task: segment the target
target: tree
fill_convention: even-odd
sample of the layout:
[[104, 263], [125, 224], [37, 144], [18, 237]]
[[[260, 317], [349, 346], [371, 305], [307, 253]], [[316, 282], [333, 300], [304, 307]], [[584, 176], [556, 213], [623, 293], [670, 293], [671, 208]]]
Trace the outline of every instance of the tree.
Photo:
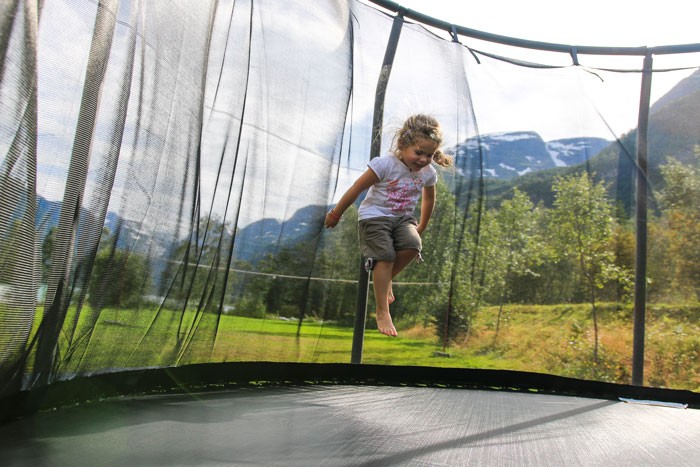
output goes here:
[[553, 188], [555, 194], [554, 207], [551, 213], [551, 224], [560, 255], [564, 257], [573, 257], [579, 273], [583, 279], [591, 307], [594, 332], [594, 347], [593, 356], [594, 362], [598, 364], [598, 320], [596, 307], [597, 293], [609, 280], [619, 278], [623, 273], [615, 264], [614, 253], [610, 247], [613, 228], [613, 208], [606, 198], [606, 189], [602, 182], [595, 184], [588, 172], [583, 174], [556, 178]]
[[357, 209], [354, 205], [345, 211], [342, 220], [335, 229], [324, 229], [321, 240], [314, 270], [316, 276], [328, 279], [315, 284], [314, 293], [318, 295], [318, 306], [324, 320], [337, 320], [345, 324], [353, 323], [356, 308], [357, 292], [357, 282], [361, 258], [358, 241], [357, 224]]
[[105, 248], [99, 251], [95, 258], [88, 288], [88, 301], [94, 308], [99, 309], [106, 307], [121, 308], [132, 308], [140, 305], [143, 294], [148, 290], [150, 282], [150, 269], [147, 259], [141, 255], [126, 250]]
[[453, 232], [451, 245], [452, 259], [449, 270], [449, 294], [445, 305], [434, 309], [431, 314], [431, 320], [445, 350], [451, 342], [456, 341], [469, 333], [472, 317], [480, 308], [484, 294], [491, 278], [489, 263], [493, 248], [493, 218], [486, 212], [480, 212], [480, 203], [474, 203], [471, 209], [465, 213], [455, 208]]
[[222, 268], [225, 264], [223, 260], [232, 241], [231, 230], [228, 225], [214, 215], [205, 215], [199, 218], [199, 224], [195, 227], [197, 235], [193, 235], [179, 242], [172, 250], [160, 281], [160, 294], [168, 297], [168, 302], [179, 308], [187, 304], [183, 302], [196, 304], [197, 308], [202, 308], [210, 297], [213, 289], [221, 291], [223, 279]]
[[25, 236], [25, 230], [22, 219], [15, 219], [10, 222], [9, 227], [6, 232], [2, 232], [3, 236], [0, 240], [0, 283], [11, 283], [17, 280], [18, 271], [32, 266], [23, 264], [24, 259], [22, 255], [18, 253], [21, 249]]
[[47, 233], [42, 243], [41, 251], [41, 255], [42, 261], [41, 260], [42, 267], [41, 282], [44, 284], [47, 284], [51, 268], [51, 258], [54, 246], [56, 234], [56, 227], [51, 227]]
[[497, 246], [495, 250], [492, 270], [496, 273], [492, 283], [493, 290], [497, 296], [499, 307], [496, 325], [495, 337], [499, 335], [500, 320], [504, 304], [511, 301], [516, 282], [528, 276], [536, 276], [533, 267], [540, 263], [543, 242], [538, 234], [538, 212], [526, 194], [515, 188], [513, 197], [503, 202], [500, 208], [495, 215]]
[[672, 280], [671, 285], [676, 289], [688, 295], [694, 294], [697, 300], [700, 287], [700, 210], [697, 204], [700, 199], [700, 148], [696, 148], [695, 161], [692, 165], [684, 164], [673, 158], [669, 158], [667, 163], [660, 167], [664, 182], [664, 186], [659, 195], [659, 200], [663, 210], [663, 222], [667, 228], [666, 237], [666, 250], [672, 261], [668, 261]]

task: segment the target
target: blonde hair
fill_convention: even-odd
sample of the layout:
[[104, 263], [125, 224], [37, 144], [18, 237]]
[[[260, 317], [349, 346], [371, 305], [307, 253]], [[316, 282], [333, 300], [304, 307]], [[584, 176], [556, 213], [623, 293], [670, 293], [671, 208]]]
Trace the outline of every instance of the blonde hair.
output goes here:
[[448, 167], [452, 165], [453, 161], [452, 157], [444, 153], [439, 147], [443, 141], [442, 130], [438, 121], [433, 116], [422, 114], [411, 115], [396, 133], [394, 137], [394, 154], [398, 156], [400, 150], [417, 143], [418, 139], [427, 139], [435, 142], [439, 146], [433, 156], [433, 162], [443, 167]]

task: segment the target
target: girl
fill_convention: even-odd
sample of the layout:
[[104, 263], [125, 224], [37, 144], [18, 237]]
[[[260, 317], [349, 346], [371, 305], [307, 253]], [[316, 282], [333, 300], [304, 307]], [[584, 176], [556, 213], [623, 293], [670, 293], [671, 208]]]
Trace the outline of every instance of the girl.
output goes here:
[[[421, 236], [427, 227], [435, 205], [435, 185], [437, 181], [437, 173], [431, 162], [446, 167], [452, 165], [452, 158], [444, 154], [439, 148], [442, 143], [442, 132], [438, 121], [431, 116], [419, 114], [408, 118], [395, 136], [393, 152], [382, 157], [372, 158], [368, 165], [369, 169], [360, 176], [325, 217], [325, 226], [332, 229], [337, 225], [345, 211], [365, 190], [369, 190], [358, 211], [360, 244], [363, 257], [374, 259], [373, 281], [376, 304], [376, 319], [379, 331], [388, 336], [396, 336], [397, 332], [393, 324], [388, 306], [394, 301], [392, 279], [414, 259], [420, 255], [422, 245]], [[420, 224], [411, 216], [422, 193]]]

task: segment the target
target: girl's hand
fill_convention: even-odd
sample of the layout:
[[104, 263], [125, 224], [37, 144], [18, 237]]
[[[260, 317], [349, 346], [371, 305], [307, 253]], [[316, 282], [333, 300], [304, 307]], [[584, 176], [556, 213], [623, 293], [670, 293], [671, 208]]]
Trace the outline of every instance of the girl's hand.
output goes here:
[[324, 224], [326, 228], [334, 228], [339, 222], [341, 217], [337, 215], [331, 210], [326, 214]]

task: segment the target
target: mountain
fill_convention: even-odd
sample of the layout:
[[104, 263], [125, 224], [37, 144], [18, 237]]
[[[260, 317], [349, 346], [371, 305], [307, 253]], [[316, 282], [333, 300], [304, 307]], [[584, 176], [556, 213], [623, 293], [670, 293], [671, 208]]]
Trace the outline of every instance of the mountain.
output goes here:
[[61, 202], [57, 201], [51, 201], [46, 199], [41, 196], [37, 195], [37, 208], [35, 220], [35, 226], [37, 230], [37, 235], [41, 243], [51, 229], [57, 225], [59, 221]]
[[681, 81], [651, 107], [649, 121], [649, 159], [650, 165], [664, 162], [667, 156], [673, 156], [682, 161], [688, 162], [692, 160], [696, 148], [700, 143], [700, 125], [697, 118], [700, 114], [700, 69], [688, 77]]
[[[37, 209], [35, 222], [39, 243], [42, 243], [50, 230], [58, 225], [59, 221], [62, 202], [47, 200], [41, 196], [37, 196]], [[129, 248], [139, 235], [140, 228], [136, 222], [130, 221], [123, 219], [116, 213], [110, 211], [106, 213], [104, 224], [108, 231], [113, 233], [120, 228], [120, 234], [117, 245], [118, 248]], [[80, 224], [77, 235], [78, 239], [82, 237], [81, 227], [87, 225], [94, 225], [97, 221], [96, 216], [86, 209], [81, 207], [80, 214]], [[160, 238], [159, 241], [164, 242]]]
[[677, 102], [684, 99], [700, 90], [700, 70], [697, 71], [680, 81], [668, 92], [654, 103], [650, 108], [650, 115], [654, 115], [656, 113], [673, 106]]
[[323, 227], [323, 220], [328, 207], [317, 205], [309, 205], [298, 210], [288, 219], [284, 221], [266, 218], [259, 220], [239, 229], [236, 234], [235, 245], [236, 243], [235, 255], [236, 259], [247, 261], [254, 263], [265, 257], [268, 253], [272, 253], [286, 247], [292, 247], [300, 241], [314, 241], [319, 240]]
[[[554, 176], [588, 170], [595, 174], [597, 180], [605, 181], [610, 194], [623, 214], [631, 215], [634, 208], [636, 169], [636, 129], [632, 129], [592, 157], [587, 165], [582, 164], [546, 169], [538, 172], [532, 171], [516, 178], [490, 181], [487, 195], [490, 205], [498, 205], [503, 198], [507, 198], [515, 187], [528, 193], [534, 202], [543, 201], [548, 206], [552, 199], [551, 187]], [[648, 134], [648, 177], [651, 197], [649, 206], [653, 208], [654, 194], [664, 186], [660, 168], [670, 156], [686, 163], [694, 161], [696, 148], [700, 147], [700, 126], [697, 122], [697, 117], [700, 113], [700, 69], [680, 82], [651, 106], [650, 111]]]
[[560, 167], [574, 166], [588, 160], [610, 144], [611, 142], [602, 138], [588, 137], [561, 139], [545, 142], [538, 133], [531, 131], [486, 134], [471, 138], [446, 151], [455, 156], [455, 165], [464, 176], [468, 176], [476, 170], [474, 161], [479, 160], [479, 148], [483, 157], [485, 177], [507, 180], [533, 172]]
[[[290, 218], [284, 221], [267, 218], [263, 218], [237, 230], [235, 242], [235, 258], [254, 263], [262, 259], [269, 253], [273, 253], [287, 247], [292, 247], [300, 241], [313, 241], [320, 238], [323, 227], [322, 223], [328, 206], [310, 205], [297, 210]], [[109, 232], [116, 232], [118, 228], [120, 232], [116, 248], [131, 249], [137, 243], [135, 239], [140, 238], [140, 246], [149, 250], [141, 252], [156, 258], [166, 258], [174, 240], [170, 232], [162, 232], [144, 233], [137, 223], [122, 218], [114, 212], [108, 212], [104, 224]], [[39, 244], [43, 243], [50, 230], [58, 225], [61, 206], [61, 202], [48, 200], [38, 195], [36, 222]], [[81, 209], [82, 224], [98, 222], [87, 210]], [[165, 266], [161, 265], [154, 268], [159, 271]], [[78, 231], [78, 238], [82, 234]]]

